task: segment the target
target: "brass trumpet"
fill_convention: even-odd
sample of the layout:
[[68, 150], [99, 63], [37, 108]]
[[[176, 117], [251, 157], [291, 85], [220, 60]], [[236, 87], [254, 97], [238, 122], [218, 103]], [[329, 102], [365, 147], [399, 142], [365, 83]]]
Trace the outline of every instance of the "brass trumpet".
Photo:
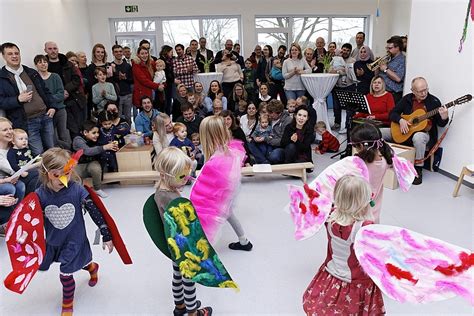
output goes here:
[[367, 68], [372, 71], [378, 70], [377, 69], [381, 66], [379, 65], [387, 63], [390, 61], [391, 57], [392, 56], [388, 53], [384, 56], [380, 57], [373, 62], [369, 64], [367, 64]]

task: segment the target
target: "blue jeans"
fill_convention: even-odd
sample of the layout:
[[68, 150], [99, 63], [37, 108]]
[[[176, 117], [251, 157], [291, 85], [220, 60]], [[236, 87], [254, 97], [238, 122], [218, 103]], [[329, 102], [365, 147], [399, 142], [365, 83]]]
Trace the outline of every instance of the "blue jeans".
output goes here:
[[250, 152], [254, 155], [255, 161], [258, 164], [268, 164], [270, 163], [268, 159], [267, 158], [269, 153], [273, 150], [272, 146], [264, 142], [257, 143], [252, 141], [248, 145]]
[[284, 149], [282, 148], [274, 148], [268, 155], [268, 160], [269, 160], [271, 164], [278, 164], [283, 163], [284, 159]]
[[261, 149], [260, 144], [262, 143], [256, 143], [252, 141], [248, 145], [250, 152], [251, 152], [255, 159], [255, 163], [258, 164], [268, 164], [269, 162], [267, 158], [268, 151], [263, 152]]
[[35, 118], [29, 119], [27, 123], [28, 127], [29, 145], [33, 155], [34, 156], [41, 154], [46, 150], [54, 147], [54, 130], [53, 119], [45, 114]]
[[[6, 183], [0, 185], [0, 195], [12, 195], [18, 198], [18, 203], [24, 198], [25, 192], [25, 186], [22, 181], [18, 181], [16, 184]], [[16, 205], [8, 207], [0, 206], [0, 225], [5, 224], [9, 219]]]
[[296, 100], [299, 96], [300, 97], [304, 96], [306, 91], [304, 90], [285, 90], [285, 94], [288, 100], [292, 99]]

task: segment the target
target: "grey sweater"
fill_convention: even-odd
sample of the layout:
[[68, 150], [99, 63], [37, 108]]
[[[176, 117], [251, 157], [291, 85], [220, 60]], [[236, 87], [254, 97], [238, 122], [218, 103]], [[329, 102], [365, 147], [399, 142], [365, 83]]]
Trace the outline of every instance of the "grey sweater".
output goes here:
[[[76, 136], [73, 141], [73, 150], [76, 151], [83, 149], [83, 157], [91, 157], [99, 155], [103, 153], [104, 151], [103, 146], [98, 145], [96, 146], [92, 146], [93, 144], [91, 141], [87, 142], [84, 138], [80, 136]], [[83, 162], [82, 156], [80, 161], [81, 163]]]
[[269, 136], [265, 138], [265, 141], [269, 144], [275, 147], [280, 147], [282, 137], [286, 126], [291, 123], [293, 119], [289, 115], [287, 111], [284, 111], [281, 115], [279, 120], [271, 123], [272, 125], [272, 130]]
[[58, 74], [52, 72], [48, 79], [44, 80], [45, 86], [50, 90], [53, 103], [52, 101], [52, 106], [57, 109], [61, 109], [65, 108], [64, 101], [64, 87], [61, 78]]

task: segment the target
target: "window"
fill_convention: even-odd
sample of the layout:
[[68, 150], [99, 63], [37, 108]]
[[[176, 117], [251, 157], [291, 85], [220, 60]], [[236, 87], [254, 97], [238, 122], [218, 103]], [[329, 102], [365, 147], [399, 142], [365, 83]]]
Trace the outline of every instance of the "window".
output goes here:
[[[202, 34], [207, 40], [207, 47], [215, 52], [222, 50], [227, 39], [231, 39], [235, 43], [239, 43], [239, 20], [236, 18], [229, 18], [225, 19], [203, 19], [202, 22], [203, 27]], [[200, 36], [195, 38], [199, 39]]]
[[338, 47], [347, 42], [355, 44], [355, 34], [360, 31], [365, 31], [367, 36], [367, 17], [341, 17], [319, 16], [295, 16], [291, 17], [256, 17], [255, 21], [258, 45], [271, 45], [275, 52], [280, 44], [289, 45], [295, 41], [303, 48], [310, 47], [315, 48], [316, 37], [323, 37], [327, 44], [332, 41], [336, 42]]
[[256, 18], [256, 24], [257, 28], [287, 28], [289, 24], [289, 18], [287, 17], [270, 17], [266, 18]]
[[301, 18], [294, 18], [293, 27], [293, 38], [292, 42], [296, 42], [302, 47], [313, 47], [317, 37], [323, 37], [327, 43], [328, 42], [329, 24], [329, 18], [317, 17], [303, 17]]
[[280, 45], [284, 45], [288, 47], [288, 33], [279, 33], [275, 32], [273, 33], [258, 33], [258, 45], [260, 45], [263, 49], [263, 46], [268, 45], [272, 46], [273, 50], [273, 55], [276, 55], [277, 50]]
[[119, 21], [115, 22], [115, 28], [116, 32], [120, 33], [123, 32], [138, 32], [155, 31], [155, 21], [151, 20], [144, 20], [142, 21]]
[[[332, 18], [332, 35], [333, 33], [332, 41], [336, 42], [337, 47], [341, 47], [343, 44], [348, 42], [352, 44], [354, 48], [356, 44], [355, 41], [355, 37], [356, 33], [361, 31], [364, 32], [364, 19], [358, 18]], [[367, 33], [366, 36], [367, 39]]]
[[240, 18], [235, 16], [225, 17], [219, 16], [217, 17], [208, 16], [204, 17], [157, 18], [129, 19], [111, 19], [110, 22], [113, 41], [121, 45], [130, 47], [135, 54], [139, 43], [143, 39], [147, 39], [151, 44], [151, 51], [153, 55], [157, 56], [161, 46], [165, 44], [173, 47], [179, 43], [187, 47], [192, 39], [199, 40], [200, 37], [206, 37], [207, 41], [207, 47], [215, 51], [223, 49], [226, 40], [230, 39], [235, 43], [240, 43], [241, 33]]
[[199, 39], [199, 20], [195, 19], [191, 20], [167, 20], [163, 21], [163, 36], [165, 45], [169, 45], [174, 48], [176, 44], [183, 44], [186, 48], [189, 44], [191, 39]]

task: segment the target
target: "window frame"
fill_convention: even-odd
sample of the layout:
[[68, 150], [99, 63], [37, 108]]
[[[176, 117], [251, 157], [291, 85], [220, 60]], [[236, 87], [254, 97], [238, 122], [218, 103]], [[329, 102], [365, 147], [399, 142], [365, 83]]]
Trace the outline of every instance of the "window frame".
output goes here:
[[[366, 42], [370, 45], [371, 40], [370, 25], [370, 15], [336, 14], [309, 15], [299, 14], [293, 14], [291, 15], [255, 15], [254, 23], [255, 35], [255, 42], [258, 43], [258, 37], [259, 33], [288, 33], [289, 42], [287, 46], [291, 45], [294, 40], [294, 34], [293, 30], [295, 18], [305, 18], [303, 17], [312, 18], [328, 18], [328, 33], [327, 44], [333, 41], [333, 23], [332, 18], [363, 18], [364, 20], [363, 32], [366, 34]], [[261, 28], [257, 27], [257, 19], [264, 19], [267, 18], [287, 18], [289, 19], [287, 27], [271, 28]]]
[[[153, 51], [158, 55], [162, 45], [164, 45], [163, 21], [182, 20], [198, 20], [200, 37], [204, 36], [203, 24], [203, 20], [222, 19], [236, 19], [238, 27], [237, 33], [238, 35], [238, 42], [236, 39], [232, 39], [235, 43], [239, 43], [241, 46], [241, 51], [244, 51], [244, 47], [242, 29], [242, 20], [241, 15], [195, 15], [191, 16], [166, 16], [144, 17], [133, 17], [113, 18], [109, 18], [109, 27], [112, 46], [116, 42], [116, 38], [121, 36], [128, 37], [155, 37], [155, 42], [157, 47], [153, 47]], [[117, 32], [115, 26], [115, 22], [121, 22], [124, 21], [155, 21], [155, 31], [127, 32]], [[182, 43], [185, 47], [190, 43]], [[135, 56], [135, 51], [131, 53]], [[195, 39], [199, 41], [199, 38]]]

